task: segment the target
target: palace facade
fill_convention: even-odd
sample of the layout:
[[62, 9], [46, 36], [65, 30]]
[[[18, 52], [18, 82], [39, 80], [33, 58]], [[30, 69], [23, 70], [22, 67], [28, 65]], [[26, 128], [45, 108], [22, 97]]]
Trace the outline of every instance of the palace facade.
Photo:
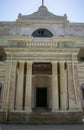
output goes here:
[[14, 122], [24, 122], [28, 123], [33, 122], [39, 124], [37, 117], [34, 122], [33, 118], [36, 112], [38, 118], [38, 112], [40, 115], [40, 119], [43, 113], [45, 118], [44, 123], [46, 122], [46, 117], [53, 119], [53, 115], [55, 119], [52, 123], [60, 123], [64, 122], [65, 123], [76, 122], [80, 123], [82, 120], [82, 110], [84, 107], [84, 48], [84, 23], [73, 23], [68, 21], [66, 14], [62, 16], [55, 15], [48, 11], [48, 9], [43, 5], [39, 7], [38, 11], [33, 13], [34, 14], [26, 15], [19, 14], [17, 20], [13, 22], [0, 22], [0, 122], [7, 122], [5, 121]]

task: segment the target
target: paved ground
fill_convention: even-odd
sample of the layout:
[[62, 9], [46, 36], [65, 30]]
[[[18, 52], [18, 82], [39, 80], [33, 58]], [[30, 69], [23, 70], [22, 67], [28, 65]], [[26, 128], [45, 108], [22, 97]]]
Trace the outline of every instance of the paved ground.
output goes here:
[[84, 125], [0, 125], [0, 130], [84, 130]]

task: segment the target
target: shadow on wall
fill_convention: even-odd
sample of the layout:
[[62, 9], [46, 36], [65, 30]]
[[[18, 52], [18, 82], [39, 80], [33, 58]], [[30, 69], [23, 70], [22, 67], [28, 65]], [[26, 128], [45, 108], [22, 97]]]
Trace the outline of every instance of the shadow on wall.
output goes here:
[[2, 83], [0, 83], [0, 108], [1, 108], [2, 96]]
[[0, 47], [0, 61], [5, 61], [6, 59], [6, 54], [3, 48], [4, 47]]
[[81, 88], [82, 96], [81, 95], [82, 101], [82, 107], [84, 112], [84, 84], [81, 84]]

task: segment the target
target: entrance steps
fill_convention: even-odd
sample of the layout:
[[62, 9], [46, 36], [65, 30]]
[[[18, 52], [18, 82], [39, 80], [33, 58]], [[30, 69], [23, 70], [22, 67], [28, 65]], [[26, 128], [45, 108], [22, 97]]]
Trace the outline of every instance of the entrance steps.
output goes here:
[[55, 112], [57, 113], [52, 112], [44, 111], [46, 112], [40, 111], [35, 111], [30, 113], [22, 112], [13, 112], [9, 113], [8, 118], [8, 123], [14, 123], [21, 124], [19, 123], [24, 124], [40, 125], [45, 124], [43, 125], [49, 124], [47, 125], [52, 124], [71, 124], [76, 123], [74, 124], [82, 123], [82, 112]]

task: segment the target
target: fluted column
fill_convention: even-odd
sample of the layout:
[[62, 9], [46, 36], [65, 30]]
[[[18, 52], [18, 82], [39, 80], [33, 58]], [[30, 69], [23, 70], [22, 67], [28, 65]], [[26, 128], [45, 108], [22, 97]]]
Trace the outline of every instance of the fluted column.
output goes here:
[[66, 110], [67, 108], [67, 87], [66, 74], [66, 68], [64, 62], [60, 62], [60, 104], [61, 110]]
[[24, 76], [24, 62], [20, 62], [18, 68], [17, 80], [17, 84], [16, 97], [16, 110], [22, 110], [23, 108], [23, 90]]
[[29, 112], [33, 111], [32, 110], [31, 105], [32, 107], [32, 100], [31, 102], [32, 98], [32, 62], [28, 62], [27, 64], [27, 68], [26, 81], [26, 87], [25, 91], [26, 89], [25, 94], [25, 110]]
[[11, 75], [10, 87], [9, 100], [9, 108], [10, 110], [14, 110], [14, 106], [15, 98], [15, 94], [16, 80], [16, 72], [17, 62], [12, 62], [12, 66]]
[[52, 111], [55, 112], [59, 110], [59, 102], [58, 89], [58, 77], [57, 66], [57, 62], [53, 63], [52, 64]]

